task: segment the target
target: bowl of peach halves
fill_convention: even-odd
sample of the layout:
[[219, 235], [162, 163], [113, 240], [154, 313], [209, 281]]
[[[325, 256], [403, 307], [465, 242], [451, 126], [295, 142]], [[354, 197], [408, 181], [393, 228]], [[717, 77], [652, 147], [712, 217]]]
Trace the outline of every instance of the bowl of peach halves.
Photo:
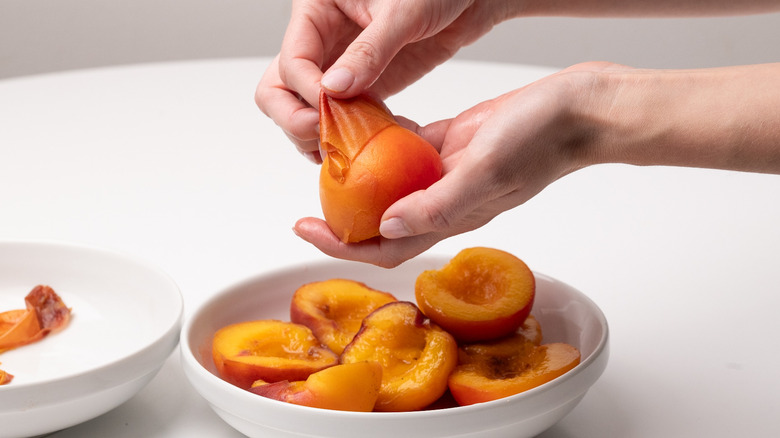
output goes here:
[[450, 437], [454, 436], [533, 437], [555, 424], [577, 405], [606, 368], [608, 356], [608, 325], [599, 307], [581, 292], [553, 278], [533, 272], [517, 256], [498, 249], [474, 247], [452, 256], [421, 256], [391, 270], [358, 263], [334, 260], [308, 263], [253, 277], [222, 291], [203, 304], [184, 325], [181, 337], [182, 360], [186, 377], [225, 422], [249, 437], [323, 437]]

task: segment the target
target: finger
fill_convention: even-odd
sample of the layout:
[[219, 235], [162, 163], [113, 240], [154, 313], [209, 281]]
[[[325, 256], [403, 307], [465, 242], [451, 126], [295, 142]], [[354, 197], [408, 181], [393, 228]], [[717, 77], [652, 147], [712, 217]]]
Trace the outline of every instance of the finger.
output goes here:
[[415, 192], [394, 203], [384, 212], [380, 225], [380, 232], [383, 237], [393, 239], [422, 235], [434, 232], [442, 234], [446, 237], [470, 230], [487, 222], [471, 212], [496, 198], [493, 194], [477, 180], [467, 177], [469, 172], [464, 173], [462, 166], [444, 175], [442, 179], [432, 185], [428, 189]]
[[335, 258], [367, 263], [386, 268], [392, 268], [420, 254], [431, 247], [443, 237], [433, 234], [413, 237], [406, 239], [390, 240], [382, 238], [375, 238], [357, 243], [344, 243], [337, 238], [323, 220], [309, 217], [298, 220], [293, 229], [296, 235], [315, 246], [325, 254]]
[[413, 36], [407, 26], [402, 25], [403, 21], [393, 20], [394, 12], [375, 17], [347, 48], [343, 54], [324, 74], [321, 81], [322, 86], [331, 96], [343, 98], [352, 97], [365, 91], [374, 83], [397, 53], [407, 44], [412, 41]]
[[346, 243], [340, 240], [331, 230], [325, 221], [317, 218], [307, 217], [297, 221], [293, 228], [294, 233], [299, 237], [315, 246], [326, 255], [337, 258], [370, 263], [378, 265], [381, 258], [379, 251], [379, 244], [378, 239], [373, 239], [359, 243]]
[[269, 66], [258, 85], [255, 94], [255, 101], [259, 109], [280, 126], [285, 133], [301, 152], [305, 154], [318, 154], [318, 129], [319, 115], [318, 111], [299, 99], [294, 92], [286, 88], [278, 76], [278, 56]]
[[453, 119], [446, 119], [431, 123], [425, 126], [418, 126], [414, 131], [432, 145], [440, 152]]
[[392, 115], [398, 124], [404, 128], [412, 131], [419, 134], [420, 127], [417, 123], [412, 120], [402, 116], [396, 115]]
[[318, 108], [321, 85], [322, 72], [330, 47], [326, 47], [327, 39], [333, 39], [332, 32], [341, 32], [340, 29], [327, 30], [329, 18], [331, 11], [308, 11], [304, 3], [301, 10], [293, 11], [291, 20], [288, 25], [283, 39], [279, 58], [278, 75], [285, 87], [296, 92], [304, 101], [314, 108]]

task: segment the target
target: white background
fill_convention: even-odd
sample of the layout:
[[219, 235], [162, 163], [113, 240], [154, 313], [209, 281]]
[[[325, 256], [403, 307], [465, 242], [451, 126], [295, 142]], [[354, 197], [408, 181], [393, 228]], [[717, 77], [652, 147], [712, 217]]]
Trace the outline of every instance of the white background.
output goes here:
[[[291, 1], [280, 0], [0, 0], [0, 78], [60, 70], [118, 64], [195, 58], [265, 56], [276, 54], [288, 19]], [[610, 19], [536, 18], [518, 19], [499, 25], [491, 34], [457, 54], [460, 58], [524, 63], [558, 67], [565, 67], [576, 62], [598, 60], [618, 62], [638, 67], [683, 68], [780, 61], [780, 13], [770, 15], [723, 18], [665, 19]]]
[[[513, 249], [536, 270], [554, 276], [586, 292], [602, 307], [610, 323], [612, 353], [607, 371], [574, 412], [542, 436], [551, 438], [602, 437], [778, 436], [780, 403], [778, 334], [780, 219], [780, 181], [777, 176], [701, 170], [607, 165], [586, 169], [566, 177], [526, 204], [477, 231], [442, 242], [436, 249], [447, 254], [475, 244]], [[62, 239], [122, 249], [156, 263], [175, 278], [185, 294], [188, 312], [220, 288], [262, 271], [322, 255], [288, 231], [296, 218], [318, 214], [315, 167], [296, 155], [280, 131], [254, 107], [251, 95], [267, 59], [138, 66], [0, 81], [0, 238]], [[289, 14], [289, 2], [278, 0], [125, 0], [0, 0], [0, 78], [90, 67], [200, 58], [257, 56], [276, 52]], [[648, 67], [696, 67], [780, 60], [780, 15], [729, 19], [630, 20], [527, 19], [505, 24], [477, 45], [464, 49], [460, 56], [562, 67], [586, 59], [602, 59]], [[215, 416], [185, 381], [174, 355], [151, 385], [122, 407], [83, 425], [55, 434], [59, 437], [109, 436], [118, 437], [240, 436]], [[444, 67], [388, 103], [393, 110], [423, 123], [441, 118], [547, 73], [520, 67], [466, 63]], [[482, 80], [480, 87], [463, 86]]]

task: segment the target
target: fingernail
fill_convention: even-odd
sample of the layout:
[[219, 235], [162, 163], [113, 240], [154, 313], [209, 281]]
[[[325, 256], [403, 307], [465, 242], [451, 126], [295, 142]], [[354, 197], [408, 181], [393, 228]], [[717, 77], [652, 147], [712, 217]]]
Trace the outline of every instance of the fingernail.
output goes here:
[[355, 79], [354, 75], [349, 71], [343, 68], [337, 68], [337, 69], [326, 72], [321, 81], [321, 85], [328, 90], [335, 92], [343, 92], [351, 86]]
[[411, 230], [407, 227], [405, 223], [402, 219], [397, 217], [394, 217], [384, 221], [380, 225], [379, 230], [381, 235], [386, 238], [393, 239], [406, 237], [412, 235]]

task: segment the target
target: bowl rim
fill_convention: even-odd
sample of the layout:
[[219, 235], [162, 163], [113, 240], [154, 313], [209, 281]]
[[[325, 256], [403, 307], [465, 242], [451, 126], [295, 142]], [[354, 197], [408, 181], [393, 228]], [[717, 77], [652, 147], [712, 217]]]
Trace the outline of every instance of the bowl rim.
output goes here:
[[[169, 319], [167, 325], [143, 345], [111, 361], [63, 375], [39, 380], [0, 386], [0, 397], [4, 397], [24, 393], [41, 385], [47, 385], [47, 394], [56, 394], [58, 387], [71, 385], [79, 381], [79, 387], [91, 390], [79, 391], [79, 394], [85, 394], [122, 385], [130, 380], [139, 378], [160, 367], [162, 363], [177, 347], [184, 316], [184, 300], [180, 288], [173, 278], [158, 266], [133, 254], [113, 249], [86, 244], [59, 240], [37, 239], [0, 239], [0, 252], [15, 246], [34, 247], [38, 250], [53, 248], [90, 254], [110, 258], [115, 262], [123, 264], [128, 263], [152, 273], [166, 285], [165, 292], [173, 306], [166, 310]], [[103, 376], [111, 376], [102, 382], [115, 382], [111, 385], [89, 384]], [[117, 379], [116, 372], [120, 369], [125, 369], [121, 379]], [[128, 364], [138, 362], [137, 366], [127, 367]], [[62, 397], [52, 396], [50, 400], [58, 400]], [[165, 344], [172, 344], [171, 348], [165, 348]], [[163, 356], [162, 348], [168, 352]], [[161, 356], [160, 361], [156, 360], [157, 355]]]
[[[336, 264], [345, 265], [359, 263], [336, 259], [304, 260], [295, 264], [261, 272], [232, 283], [222, 288], [198, 305], [184, 322], [180, 337], [180, 354], [188, 379], [200, 395], [212, 403], [201, 391], [200, 385], [195, 383], [190, 373], [194, 373], [204, 379], [206, 384], [223, 388], [234, 397], [246, 397], [247, 403], [259, 403], [264, 406], [290, 409], [292, 413], [298, 410], [303, 414], [348, 420], [364, 420], [368, 418], [396, 418], [413, 419], [418, 417], [431, 418], [478, 412], [513, 405], [520, 399], [529, 399], [564, 384], [590, 368], [597, 361], [601, 361], [601, 366], [596, 372], [591, 383], [582, 393], [572, 394], [572, 399], [582, 395], [603, 372], [608, 358], [609, 324], [602, 310], [590, 297], [568, 284], [553, 277], [536, 271], [532, 271], [535, 277], [561, 286], [574, 293], [589, 306], [602, 329], [602, 334], [592, 352], [574, 368], [557, 378], [524, 392], [493, 401], [469, 405], [417, 411], [391, 412], [358, 412], [330, 410], [301, 406], [264, 398], [230, 384], [204, 367], [197, 358], [190, 341], [190, 334], [198, 321], [209, 308], [232, 294], [238, 293], [253, 284], [269, 278], [285, 276], [297, 272], [303, 267], [310, 269], [319, 269]], [[415, 258], [422, 263], [444, 263], [450, 259], [452, 255], [434, 254], [425, 254]]]

